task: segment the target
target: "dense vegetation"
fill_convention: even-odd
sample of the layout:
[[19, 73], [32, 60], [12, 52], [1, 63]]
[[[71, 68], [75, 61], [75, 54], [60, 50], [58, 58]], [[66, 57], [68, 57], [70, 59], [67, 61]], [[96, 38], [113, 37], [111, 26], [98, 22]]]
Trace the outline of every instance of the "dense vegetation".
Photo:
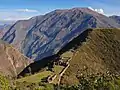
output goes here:
[[79, 81], [79, 84], [73, 85], [59, 85], [61, 86], [46, 83], [36, 82], [38, 83], [22, 82], [15, 82], [15, 81], [10, 83], [8, 79], [5, 78], [7, 77], [1, 76], [0, 77], [0, 90], [119, 90], [120, 86], [120, 77], [115, 75], [108, 75], [110, 74], [106, 75], [98, 74], [96, 75], [90, 75], [86, 76], [80, 75], [82, 76], [78, 77]]
[[9, 81], [6, 79], [7, 78], [1, 75], [0, 76], [0, 90], [10, 90], [10, 86]]
[[82, 76], [78, 77], [79, 81], [80, 82], [76, 85], [63, 85], [59, 88], [62, 88], [59, 90], [119, 90], [120, 88], [120, 77], [119, 76], [109, 75], [103, 75], [97, 74], [99, 75], [94, 75]]

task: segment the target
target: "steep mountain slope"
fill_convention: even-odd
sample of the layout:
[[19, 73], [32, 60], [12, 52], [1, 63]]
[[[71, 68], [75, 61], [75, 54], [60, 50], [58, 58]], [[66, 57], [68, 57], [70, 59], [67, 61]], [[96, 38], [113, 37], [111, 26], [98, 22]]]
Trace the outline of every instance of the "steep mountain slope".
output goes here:
[[15, 49], [10, 45], [0, 40], [0, 72], [6, 75], [7, 76], [8, 75], [14, 77], [12, 76], [17, 76], [24, 68], [32, 62], [32, 60], [30, 60], [19, 52], [19, 51]]
[[0, 25], [0, 38], [4, 37], [3, 36], [9, 29], [12, 25], [4, 24], [6, 25]]
[[[62, 83], [69, 84], [74, 84], [78, 82], [78, 77], [80, 77], [82, 75], [90, 75], [99, 73], [104, 74], [115, 74], [120, 75], [120, 42], [120, 29], [89, 29], [88, 31], [87, 29], [88, 35], [86, 39], [80, 46], [79, 44], [76, 50], [75, 50], [72, 58], [70, 62], [70, 66], [65, 73], [62, 79]], [[78, 37], [76, 40], [76, 44], [77, 43], [82, 39]], [[74, 43], [75, 45], [75, 42]]]
[[22, 20], [18, 21], [14, 24], [6, 31], [8, 33], [5, 33], [3, 37], [6, 42], [6, 39], [8, 43], [12, 43], [14, 47], [15, 45], [16, 47], [16, 48], [20, 50], [21, 46], [21, 44], [25, 38], [26, 37], [26, 33], [30, 30], [28, 29], [32, 27], [32, 23], [33, 25], [35, 23], [35, 19], [33, 18], [29, 19], [31, 20]]
[[41, 59], [55, 54], [63, 47], [73, 39], [79, 35], [85, 30], [89, 28], [97, 28], [95, 27], [102, 28], [116, 28], [120, 27], [120, 25], [113, 20], [108, 17], [105, 16], [91, 10], [87, 8], [74, 8], [72, 9], [60, 10], [56, 10], [47, 14], [42, 16], [38, 16], [26, 21], [19, 21], [14, 24], [4, 35], [2, 38], [2, 40], [6, 41], [9, 43], [10, 43], [17, 48], [28, 57], [37, 60], [41, 60]]
[[114, 20], [119, 24], [120, 24], [120, 16], [114, 16], [116, 15], [108, 17]]

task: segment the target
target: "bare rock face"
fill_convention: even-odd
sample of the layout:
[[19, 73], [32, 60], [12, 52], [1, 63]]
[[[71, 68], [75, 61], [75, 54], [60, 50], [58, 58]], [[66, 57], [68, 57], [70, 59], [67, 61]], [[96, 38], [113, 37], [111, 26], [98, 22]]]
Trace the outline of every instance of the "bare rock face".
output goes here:
[[10, 45], [0, 40], [0, 72], [7, 76], [8, 76], [8, 75], [13, 77], [14, 75], [14, 77], [18, 75], [24, 68], [32, 62], [33, 61], [29, 59], [23, 55], [17, 50], [15, 49]]
[[0, 25], [0, 38], [4, 37], [3, 36], [9, 29], [12, 25], [4, 24], [6, 25]]
[[50, 56], [55, 54], [63, 47], [73, 39], [79, 35], [84, 31], [89, 28], [97, 28], [95, 27], [102, 28], [116, 28], [120, 27], [120, 25], [117, 23], [112, 19], [108, 17], [93, 11], [87, 8], [75, 8], [71, 9], [61, 10], [56, 10], [49, 13], [45, 15], [41, 16], [34, 17], [29, 20], [25, 21], [19, 21], [17, 22], [7, 30], [7, 32], [3, 35], [2, 40], [3, 40], [11, 44], [20, 50], [23, 54], [31, 59], [34, 59], [35, 61], [40, 60], [45, 57]]

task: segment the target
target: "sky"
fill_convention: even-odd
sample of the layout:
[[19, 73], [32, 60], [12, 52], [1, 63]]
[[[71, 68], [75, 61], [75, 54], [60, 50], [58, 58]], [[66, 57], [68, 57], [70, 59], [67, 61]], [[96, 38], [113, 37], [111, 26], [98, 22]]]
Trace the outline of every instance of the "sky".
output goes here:
[[16, 20], [27, 19], [34, 16], [41, 15], [45, 14], [56, 9], [66, 9], [78, 7], [88, 7], [93, 10], [106, 15], [108, 16], [111, 15], [120, 15], [120, 0], [0, 0], [0, 21], [7, 21]]

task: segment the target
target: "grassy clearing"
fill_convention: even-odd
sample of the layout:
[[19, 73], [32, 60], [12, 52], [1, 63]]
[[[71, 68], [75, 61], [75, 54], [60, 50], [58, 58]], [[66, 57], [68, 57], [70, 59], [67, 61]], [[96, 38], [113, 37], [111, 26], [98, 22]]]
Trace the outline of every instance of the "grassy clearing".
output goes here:
[[70, 51], [68, 51], [64, 53], [60, 56], [64, 58], [65, 57], [72, 57], [73, 55], [74, 54]]
[[24, 81], [32, 83], [36, 83], [41, 82], [42, 79], [46, 77], [51, 76], [55, 74], [59, 74], [62, 70], [64, 67], [62, 66], [55, 65], [53, 69], [54, 72], [48, 71], [39, 72], [39, 73], [29, 76], [24, 77], [17, 80], [19, 82], [24, 82]]
[[53, 71], [56, 73], [54, 74], [59, 74], [62, 70], [64, 67], [63, 66], [55, 65], [55, 68], [54, 66]]
[[73, 52], [69, 51], [65, 52], [61, 55], [61, 57], [64, 62], [65, 62], [69, 61], [67, 60], [73, 57]]
[[54, 74], [50, 71], [44, 71], [33, 75], [22, 78], [17, 80], [19, 82], [25, 82], [23, 81], [34, 83], [41, 82], [41, 78], [42, 79], [48, 76]]

